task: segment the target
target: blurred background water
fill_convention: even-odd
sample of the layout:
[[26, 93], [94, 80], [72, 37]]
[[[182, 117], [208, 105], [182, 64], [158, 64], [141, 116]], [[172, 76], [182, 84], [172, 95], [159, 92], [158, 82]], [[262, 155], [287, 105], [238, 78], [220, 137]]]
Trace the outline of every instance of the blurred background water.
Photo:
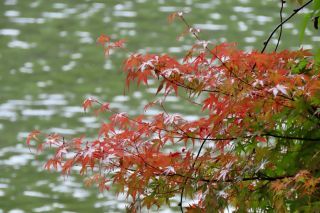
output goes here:
[[[166, 16], [175, 11], [186, 11], [186, 19], [195, 27], [201, 30], [200, 37], [216, 42], [236, 42], [239, 47], [248, 51], [254, 48], [260, 50], [264, 41], [272, 30], [279, 22], [279, 1], [275, 0], [254, 1], [244, 0], [145, 0], [128, 1], [112, 0], [98, 2], [89, 0], [68, 1], [64, 0], [49, 1], [41, 0], [2, 0], [0, 4], [0, 139], [0, 212], [18, 213], [25, 212], [122, 212], [126, 204], [123, 195], [117, 196], [111, 192], [99, 193], [97, 188], [84, 188], [82, 179], [76, 175], [62, 177], [53, 172], [43, 171], [43, 163], [46, 157], [36, 158], [25, 145], [26, 135], [34, 129], [40, 129], [48, 133], [60, 133], [67, 137], [83, 135], [93, 136], [102, 121], [89, 113], [84, 113], [81, 104], [86, 97], [95, 96], [102, 100], [111, 102], [111, 107], [128, 112], [132, 115], [142, 113], [144, 104], [154, 97], [152, 93], [156, 90], [152, 87], [140, 91], [133, 87], [130, 92], [124, 95], [124, 77], [120, 72], [123, 60], [130, 52], [169, 53], [179, 57], [193, 44], [194, 39], [188, 36], [178, 42], [177, 37], [184, 29], [184, 25], [178, 22], [168, 25]], [[96, 44], [96, 38], [101, 34], [111, 35], [113, 39], [125, 38], [127, 42], [126, 51], [119, 50], [106, 60], [102, 48]], [[288, 48], [295, 49], [300, 47], [298, 36], [300, 15], [285, 25], [280, 49]], [[320, 33], [309, 27], [306, 32], [303, 48], [319, 47]], [[191, 115], [193, 110], [180, 105], [178, 98], [168, 97], [171, 112], [176, 111]], [[290, 14], [294, 5], [289, 5], [283, 16]], [[271, 42], [270, 50], [275, 47], [276, 39]], [[161, 212], [173, 212], [174, 208], [170, 210], [163, 208]]]

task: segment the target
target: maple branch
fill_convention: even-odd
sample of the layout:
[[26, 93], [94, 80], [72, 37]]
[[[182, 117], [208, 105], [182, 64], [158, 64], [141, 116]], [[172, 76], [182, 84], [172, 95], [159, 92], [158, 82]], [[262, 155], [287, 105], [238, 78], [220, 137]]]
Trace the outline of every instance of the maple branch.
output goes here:
[[[216, 57], [223, 66], [232, 74], [239, 80], [244, 83], [250, 86], [253, 86], [241, 78], [231, 70], [221, 58], [206, 46], [205, 45], [205, 49], [209, 52], [215, 57]], [[190, 25], [182, 15], [180, 16], [179, 14], [179, 17], [184, 23], [190, 31], [199, 42], [202, 40], [200, 38], [197, 34], [197, 33], [192, 30], [193, 29]]]
[[[194, 137], [190, 136], [187, 134], [185, 134], [185, 137], [173, 137], [179, 139], [187, 137], [187, 138], [195, 140], [199, 140], [216, 141], [235, 140], [241, 138], [247, 139], [250, 138], [257, 136], [257, 135], [244, 136], [234, 137], [216, 138], [206, 138]], [[294, 136], [281, 135], [277, 135], [272, 133], [265, 133], [263, 134], [258, 135], [261, 136], [269, 136], [277, 138], [287, 139], [292, 140], [311, 141], [320, 141], [320, 138], [305, 138]]]
[[[241, 178], [240, 179], [236, 177], [234, 178], [230, 178], [222, 180], [223, 179], [214, 179], [200, 178], [200, 179], [190, 176], [178, 173], [176, 173], [166, 174], [162, 172], [160, 173], [154, 173], [154, 175], [158, 176], [162, 176], [171, 177], [176, 176], [193, 180], [200, 181], [208, 183], [216, 182], [225, 183], [235, 182], [239, 182], [244, 181], [242, 182], [258, 180], [263, 181], [274, 181], [283, 179], [288, 178], [294, 177], [296, 174], [291, 175], [273, 176], [269, 176], [263, 173], [259, 173], [254, 176]], [[133, 172], [136, 172], [137, 170], [129, 168], [123, 167], [123, 169]], [[146, 165], [149, 166], [152, 168], [155, 168], [149, 164]], [[119, 167], [121, 165], [118, 165], [114, 164]]]
[[[194, 88], [192, 88], [184, 84], [174, 80], [169, 79], [163, 75], [161, 75], [164, 79], [176, 85], [177, 86], [184, 88], [187, 90], [194, 90]], [[204, 92], [211, 93], [215, 93], [222, 94], [227, 96], [234, 97], [234, 95], [229, 93], [221, 92], [221, 91], [217, 89], [213, 90], [207, 89], [202, 89], [199, 91]], [[294, 101], [294, 99], [287, 96], [285, 96], [281, 94], [277, 95], [285, 99], [292, 101]], [[281, 105], [289, 108], [293, 108], [290, 106], [286, 105], [282, 103], [279, 103], [276, 99], [272, 99], [272, 100]], [[262, 95], [256, 94], [259, 97], [263, 97]], [[198, 105], [201, 105], [198, 103], [192, 102]], [[268, 93], [271, 94], [271, 92]]]
[[[280, 16], [280, 23], [284, 22], [283, 21], [283, 16], [282, 11], [283, 13], [284, 4], [286, 3], [285, 0], [279, 0], [281, 1]], [[276, 52], [278, 48], [281, 38], [282, 34], [283, 27], [281, 24], [278, 40], [274, 51]]]
[[[282, 32], [282, 28], [284, 24], [292, 18], [301, 10], [310, 4], [314, 0], [311, 0], [309, 1], [300, 7], [296, 9], [294, 9], [292, 14], [289, 17], [282, 21], [280, 23], [271, 33], [265, 42], [263, 43], [264, 45], [261, 51], [259, 52], [264, 53], [271, 39], [277, 30], [280, 28], [280, 34], [279, 36], [277, 45], [275, 51], [277, 50], [278, 44], [279, 44]], [[256, 66], [256, 62], [252, 68], [252, 73]], [[281, 0], [283, 5], [284, 0]], [[281, 14], [282, 6], [280, 11]]]
[[295, 176], [297, 174], [291, 175], [273, 176], [269, 176], [262, 173], [260, 173], [257, 175], [249, 177], [240, 178], [240, 179], [236, 177], [234, 178], [229, 178], [224, 180], [220, 179], [210, 179], [202, 178], [198, 179], [190, 176], [183, 175], [178, 173], [172, 174], [165, 174], [161, 173], [163, 174], [157, 174], [160, 176], [177, 176], [199, 181], [210, 183], [215, 182], [225, 183], [236, 182], [242, 182], [258, 180], [261, 181], [274, 181], [283, 179], [287, 178], [291, 178]]
[[[186, 85], [175, 80], [172, 80], [168, 78], [161, 74], [161, 75], [163, 78], [171, 83], [172, 83], [179, 87], [185, 88], [187, 90], [194, 90], [194, 88], [192, 88]], [[212, 93], [224, 94], [223, 95], [234, 97], [234, 95], [229, 93], [221, 92], [220, 90], [216, 89], [212, 90], [208, 89], [202, 89], [199, 91], [203, 92]], [[280, 94], [277, 95], [285, 99], [292, 101], [294, 101], [294, 99], [290, 97]], [[293, 108], [292, 107], [278, 102], [276, 99], [271, 99], [277, 103], [289, 108]], [[255, 87], [248, 83], [248, 85], [255, 89], [257, 87]], [[259, 97], [263, 97], [262, 95], [256, 94]], [[253, 69], [255, 68], [256, 64], [255, 62]], [[272, 94], [272, 92], [267, 92], [270, 94]], [[159, 72], [161, 71], [157, 70], [155, 71], [159, 71]], [[260, 88], [259, 90], [261, 90]]]
[[[199, 157], [203, 147], [210, 135], [211, 134], [207, 135], [205, 139], [203, 141], [198, 151], [195, 159], [189, 171], [190, 172], [191, 170], [191, 175], [192, 177], [193, 170], [197, 160]], [[183, 197], [185, 186], [186, 185], [189, 178], [190, 177], [186, 177], [183, 185], [181, 190], [180, 199], [180, 204], [179, 202], [180, 209], [182, 213], [184, 212], [183, 209], [182, 205], [183, 199]]]
[[[149, 123], [138, 121], [134, 119], [129, 116], [125, 115], [122, 114], [123, 117], [127, 118], [127, 119], [140, 125], [148, 125], [146, 126], [151, 127], [151, 125]], [[170, 133], [181, 134], [177, 131], [174, 131], [161, 128], [160, 127], [152, 126], [153, 127], [158, 130]], [[116, 111], [112, 109], [107, 109], [114, 114], [120, 114], [122, 113], [116, 112]], [[98, 100], [95, 100], [94, 102], [102, 106], [104, 104]]]
[[[193, 90], [195, 89], [191, 87], [179, 82], [175, 80], [172, 80], [168, 78], [161, 74], [162, 77], [166, 80], [176, 85], [177, 86], [179, 86], [188, 90]], [[212, 90], [206, 89], [202, 89], [201, 92], [215, 93], [219, 93], [229, 96], [233, 96], [230, 94], [224, 93], [218, 90]]]
[[[197, 40], [197, 41], [201, 41], [200, 37], [193, 31], [191, 30], [195, 28], [192, 28], [191, 26], [186, 20], [183, 16], [179, 16], [179, 17], [191, 32], [193, 35]], [[206, 46], [205, 49], [210, 52], [213, 56], [217, 58], [224, 67], [232, 73], [232, 72], [229, 67], [225, 64], [223, 60], [219, 57]]]
[[[241, 181], [251, 181], [255, 180], [266, 181], [274, 181], [283, 179], [288, 178], [294, 177], [296, 175], [290, 175], [276, 176], [272, 177], [264, 175], [263, 176], [263, 177], [259, 175], [258, 176], [254, 176], [245, 178], [242, 178]], [[233, 179], [228, 179], [224, 180], [224, 182], [235, 182], [235, 180]], [[220, 180], [215, 180], [215, 182], [221, 181], [220, 182], [222, 181]]]
[[277, 138], [287, 139], [291, 140], [295, 140], [310, 141], [320, 141], [320, 138], [304, 138], [293, 136], [282, 135], [278, 135], [270, 133], [266, 133], [261, 135], [262, 136], [271, 136]]
[[262, 50], [261, 49], [261, 53], [265, 53], [264, 52], [266, 49], [271, 39], [277, 30], [282, 27], [285, 23], [295, 16], [299, 11], [306, 7], [311, 3], [314, 1], [312, 0], [310, 0], [304, 4], [300, 7], [296, 9], [294, 9], [292, 14], [287, 18], [280, 23], [271, 33], [267, 39], [264, 43], [264, 46]]

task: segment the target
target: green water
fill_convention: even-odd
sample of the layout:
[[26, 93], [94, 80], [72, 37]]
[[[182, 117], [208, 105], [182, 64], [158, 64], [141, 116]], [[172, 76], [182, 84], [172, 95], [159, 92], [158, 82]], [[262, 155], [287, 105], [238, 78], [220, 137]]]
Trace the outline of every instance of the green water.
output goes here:
[[[168, 25], [167, 16], [174, 11], [185, 11], [187, 20], [201, 30], [201, 39], [209, 39], [215, 42], [236, 42], [241, 49], [249, 50], [253, 48], [262, 49], [263, 42], [278, 22], [279, 16], [278, 1], [220, 0], [205, 1], [195, 0], [176, 1], [154, 0], [124, 1], [109, 0], [98, 3], [90, 0], [66, 1], [22, 0], [2, 0], [0, 8], [0, 168], [0, 212], [122, 212], [126, 204], [122, 195], [118, 197], [111, 192], [99, 193], [96, 188], [83, 188], [82, 178], [75, 175], [67, 178], [52, 172], [43, 172], [43, 162], [47, 156], [35, 157], [26, 147], [24, 143], [27, 133], [35, 129], [40, 129], [46, 132], [56, 132], [68, 136], [85, 134], [92, 137], [103, 120], [82, 112], [81, 103], [85, 97], [96, 96], [102, 100], [111, 102], [112, 107], [120, 111], [126, 111], [130, 114], [142, 113], [144, 104], [153, 99], [152, 87], [139, 93], [134, 87], [124, 96], [124, 77], [120, 71], [124, 57], [133, 51], [156, 53], [167, 52], [178, 56], [195, 41], [189, 35], [178, 41], [177, 36], [183, 31], [184, 25], [178, 22]], [[110, 35], [115, 39], [125, 38], [127, 42], [126, 50], [119, 50], [107, 59], [104, 57], [102, 48], [96, 44], [96, 38], [102, 33]], [[283, 39], [279, 49], [289, 48], [294, 49], [299, 47], [297, 18], [284, 26]], [[320, 40], [320, 34], [310, 27], [306, 31], [305, 48], [317, 46]], [[192, 109], [181, 105], [178, 98], [171, 98], [169, 108], [173, 111], [181, 111], [185, 114], [193, 113]], [[285, 10], [285, 15], [291, 14], [292, 5]], [[164, 209], [160, 210], [170, 212], [178, 208], [171, 207], [171, 210]], [[273, 40], [269, 50], [273, 48], [276, 40]]]

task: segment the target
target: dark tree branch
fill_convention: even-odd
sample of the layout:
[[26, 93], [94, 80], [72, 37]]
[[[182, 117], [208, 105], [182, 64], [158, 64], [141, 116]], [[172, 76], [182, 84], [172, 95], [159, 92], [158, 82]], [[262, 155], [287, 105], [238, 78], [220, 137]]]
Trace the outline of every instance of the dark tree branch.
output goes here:
[[261, 51], [262, 54], [266, 49], [271, 39], [276, 31], [280, 28], [288, 21], [292, 18], [300, 11], [304, 8], [308, 6], [309, 4], [313, 2], [313, 0], [310, 0], [304, 4], [300, 7], [294, 10], [292, 14], [287, 18], [280, 23], [271, 33], [267, 39], [264, 43], [264, 46], [262, 50]]
[[[280, 135], [275, 134], [271, 133], [265, 133], [258, 136], [269, 136], [277, 138], [285, 139], [290, 140], [311, 141], [320, 141], [320, 138], [307, 138], [294, 136]], [[255, 135], [247, 136], [231, 137], [213, 138], [208, 138], [192, 137], [186, 134], [185, 135], [186, 137], [195, 140], [199, 140], [216, 141], [222, 141], [231, 140], [235, 140], [240, 138], [247, 139], [255, 137]], [[185, 138], [183, 137], [174, 137], [177, 138]]]
[[[283, 21], [283, 13], [282, 15], [284, 6], [285, 2], [286, 4], [285, 0], [281, 0], [280, 16], [280, 23], [284, 22]], [[283, 27], [281, 24], [278, 40], [274, 51], [276, 52], [278, 48], [281, 38], [282, 34]]]
[[179, 202], [181, 212], [183, 213], [183, 211], [184, 213], [182, 204], [183, 202], [183, 198], [185, 186], [186, 185], [188, 180], [190, 179], [188, 178], [192, 177], [194, 167], [199, 157], [203, 147], [210, 135], [207, 135], [207, 137], [203, 139], [203, 141], [197, 153], [196, 158], [195, 158], [193, 163], [189, 171], [189, 172], [191, 171], [190, 177], [187, 177], [186, 177], [183, 185], [181, 190], [180, 199], [180, 204]]
[[[282, 176], [278, 176], [272, 177], [266, 176], [260, 177], [262, 176], [255, 176], [243, 178], [242, 177], [241, 181], [252, 181], [256, 180], [265, 181], [271, 181], [282, 180], [282, 179], [294, 177], [294, 175], [286, 175]], [[235, 182], [238, 180], [232, 179], [227, 179], [222, 182]], [[222, 180], [220, 180], [213, 180], [214, 182], [218, 182]], [[212, 182], [212, 180], [210, 181]]]
[[[207, 179], [205, 178], [197, 179], [193, 177], [187, 176], [181, 174], [175, 173], [177, 174], [169, 174], [167, 175], [163, 174], [159, 174], [159, 176], [175, 176], [184, 177], [192, 180], [196, 180], [209, 183], [216, 182], [222, 183], [239, 182], [253, 181], [257, 180], [262, 181], [272, 181], [281, 180], [287, 178], [291, 178], [295, 176], [296, 175], [289, 175], [275, 176], [257, 175], [250, 177], [245, 177], [240, 179], [236, 178], [231, 178], [223, 180], [213, 179]], [[183, 210], [182, 211], [183, 213]]]
[[[259, 52], [264, 53], [271, 39], [277, 30], [280, 28], [280, 34], [279, 36], [277, 45], [275, 51], [277, 50], [278, 44], [279, 44], [282, 32], [282, 28], [284, 24], [292, 18], [301, 10], [306, 7], [311, 3], [314, 1], [312, 0], [310, 0], [300, 7], [294, 10], [292, 14], [289, 17], [282, 21], [281, 22], [271, 33], [267, 39], [264, 43], [263, 49]], [[281, 19], [282, 17], [282, 13], [283, 7], [282, 5], [280, 12]], [[252, 68], [252, 72], [256, 67], [256, 63], [255, 63]], [[283, 4], [284, 0], [281, 0], [283, 6]]]
[[[296, 176], [296, 174], [289, 174], [278, 176], [269, 176], [262, 173], [255, 174], [254, 176], [241, 178], [240, 179], [236, 177], [234, 178], [229, 178], [224, 180], [218, 179], [197, 178], [190, 176], [178, 173], [165, 174], [164, 172], [160, 172], [158, 173], [154, 173], [155, 176], [161, 176], [172, 177], [176, 176], [189, 179], [191, 180], [195, 180], [204, 182], [208, 183], [217, 182], [221, 183], [240, 182], [253, 181], [257, 180], [262, 181], [272, 181], [281, 180], [287, 178], [291, 178]], [[137, 171], [136, 169], [128, 168], [123, 168], [126, 170], [131, 172], [135, 172]], [[145, 165], [148, 166], [152, 168], [154, 168], [152, 165], [148, 164]], [[115, 165], [119, 167], [121, 166], [119, 165]]]
[[278, 135], [270, 133], [266, 133], [261, 135], [262, 136], [270, 136], [272, 137], [285, 139], [292, 140], [310, 141], [320, 141], [320, 138], [304, 138], [293, 136], [282, 135]]

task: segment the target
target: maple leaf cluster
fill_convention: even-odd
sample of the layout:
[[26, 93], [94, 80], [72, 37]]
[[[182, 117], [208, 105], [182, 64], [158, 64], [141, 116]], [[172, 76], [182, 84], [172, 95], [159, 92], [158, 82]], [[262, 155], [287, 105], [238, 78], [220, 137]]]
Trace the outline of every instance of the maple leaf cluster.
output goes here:
[[[295, 208], [294, 202], [299, 203], [300, 207], [315, 202], [319, 199], [319, 151], [320, 134], [319, 130], [320, 118], [319, 114], [320, 102], [320, 78], [319, 65], [309, 51], [301, 49], [296, 51], [285, 50], [280, 52], [262, 53], [255, 51], [248, 52], [237, 49], [236, 45], [231, 43], [213, 44], [199, 40], [181, 60], [166, 54], [132, 54], [124, 63], [127, 88], [133, 83], [147, 85], [151, 78], [159, 82], [156, 94], [161, 97], [157, 100], [148, 104], [145, 109], [152, 107], [160, 107], [164, 111], [152, 116], [142, 115], [131, 117], [123, 112], [115, 112], [108, 104], [92, 98], [85, 100], [83, 104], [84, 111], [94, 107], [98, 113], [108, 112], [112, 114], [106, 122], [102, 124], [97, 136], [94, 140], [83, 137], [68, 140], [58, 135], [43, 135], [38, 131], [31, 132], [27, 140], [28, 145], [35, 140], [40, 148], [53, 147], [56, 154], [45, 164], [46, 169], [54, 168], [68, 175], [74, 167], [80, 167], [80, 174], [88, 174], [87, 185], [96, 184], [100, 190], [108, 190], [113, 184], [119, 192], [124, 192], [133, 199], [130, 208], [133, 212], [140, 205], [150, 208], [172, 202], [173, 198], [178, 197], [178, 206], [191, 212], [204, 211], [209, 207], [222, 210], [231, 206], [240, 211], [250, 209]], [[198, 119], [189, 120], [181, 114], [172, 114], [164, 108], [165, 99], [168, 95], [187, 96], [188, 103], [198, 107]], [[103, 44], [110, 42], [110, 37], [102, 36], [98, 41]], [[183, 202], [184, 196], [193, 199], [192, 203]], [[111, 48], [122, 46], [122, 42], [111, 44]]]

